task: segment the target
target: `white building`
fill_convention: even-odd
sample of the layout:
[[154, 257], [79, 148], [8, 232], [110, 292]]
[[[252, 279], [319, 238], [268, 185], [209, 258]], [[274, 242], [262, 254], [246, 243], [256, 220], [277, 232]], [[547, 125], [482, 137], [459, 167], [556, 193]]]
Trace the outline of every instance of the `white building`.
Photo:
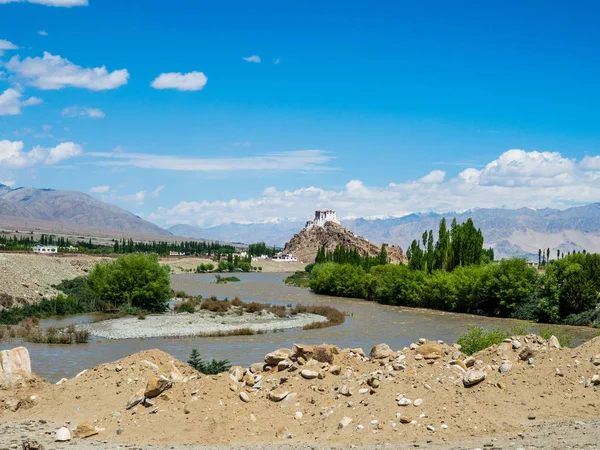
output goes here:
[[33, 252], [37, 254], [55, 254], [59, 251], [57, 246], [34, 246], [33, 248]]
[[306, 228], [311, 228], [315, 226], [323, 227], [327, 222], [333, 222], [339, 224], [336, 216], [336, 212], [332, 210], [318, 210], [315, 211], [313, 220], [306, 223]]
[[272, 260], [278, 262], [297, 262], [297, 258], [290, 254], [280, 254], [273, 257]]

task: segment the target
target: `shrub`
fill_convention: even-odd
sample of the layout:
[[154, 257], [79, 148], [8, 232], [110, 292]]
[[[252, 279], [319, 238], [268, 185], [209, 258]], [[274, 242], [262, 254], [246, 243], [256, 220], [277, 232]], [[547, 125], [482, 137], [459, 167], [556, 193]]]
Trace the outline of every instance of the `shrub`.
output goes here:
[[229, 301], [225, 300], [219, 300], [215, 298], [211, 297], [210, 299], [204, 299], [200, 305], [200, 309], [207, 310], [213, 312], [227, 312], [231, 305]]
[[313, 354], [313, 358], [318, 361], [322, 363], [326, 363], [333, 364], [334, 360], [334, 356], [332, 350], [324, 347], [322, 347], [318, 346], [315, 350]]
[[179, 290], [174, 292], [173, 296], [177, 298], [188, 298], [189, 296], [186, 292], [182, 290]]
[[239, 307], [244, 305], [244, 302], [240, 299], [238, 297], [234, 297], [231, 301], [231, 305], [234, 306]]
[[74, 333], [74, 337], [75, 343], [79, 344], [82, 343], [88, 343], [90, 336], [90, 334], [88, 330], [76, 330]]
[[128, 305], [124, 305], [119, 309], [119, 313], [122, 315], [139, 315], [141, 312], [140, 308], [134, 306]]
[[245, 305], [244, 309], [245, 308], [246, 312], [250, 313], [254, 313], [259, 312], [269, 307], [269, 305], [256, 302], [252, 302], [250, 303]]
[[138, 314], [138, 317], [137, 315], [138, 320], [145, 320], [146, 318], [146, 313], [142, 311]]
[[345, 317], [344, 313], [330, 306], [322, 305], [311, 305], [307, 306], [298, 304], [291, 312], [292, 315], [303, 314], [314, 314], [323, 316], [327, 318], [327, 320], [323, 322], [315, 322], [305, 325], [302, 329], [308, 330], [313, 329], [324, 328], [341, 324], [345, 322]]
[[118, 306], [125, 304], [154, 312], [163, 312], [166, 308], [166, 302], [169, 298], [170, 290], [169, 268], [160, 264], [156, 255], [146, 255], [137, 253], [123, 256], [112, 262], [95, 265], [89, 276], [89, 284], [93, 291], [105, 302]]
[[174, 309], [176, 313], [195, 313], [198, 302], [196, 299], [191, 298], [183, 302], [179, 303], [174, 306]]
[[204, 374], [209, 375], [213, 375], [221, 373], [227, 371], [231, 366], [230, 361], [225, 359], [226, 360], [219, 360], [213, 359], [210, 361], [204, 361], [198, 349], [192, 349], [188, 362], [189, 365], [198, 371]]
[[461, 335], [457, 341], [458, 344], [461, 345], [461, 351], [466, 354], [470, 355], [487, 348], [495, 344], [498, 344], [511, 335], [511, 333], [507, 331], [499, 329], [495, 329], [485, 330], [484, 328], [473, 325], [469, 327], [468, 332]]

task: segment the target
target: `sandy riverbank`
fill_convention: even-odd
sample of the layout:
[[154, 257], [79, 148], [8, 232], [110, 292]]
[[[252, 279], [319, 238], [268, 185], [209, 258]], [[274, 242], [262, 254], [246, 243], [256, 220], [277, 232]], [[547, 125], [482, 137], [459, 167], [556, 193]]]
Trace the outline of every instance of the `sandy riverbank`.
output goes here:
[[280, 318], [274, 314], [266, 311], [258, 313], [244, 313], [240, 315], [230, 313], [223, 315], [204, 310], [192, 314], [188, 313], [153, 315], [148, 315], [144, 321], [134, 317], [114, 319], [88, 324], [81, 325], [80, 328], [89, 330], [92, 335], [108, 339], [123, 339], [169, 337], [198, 336], [230, 332], [241, 329], [250, 329], [256, 332], [265, 332], [295, 328], [301, 328], [310, 323], [327, 321], [325, 317], [313, 314], [299, 314], [285, 318]]

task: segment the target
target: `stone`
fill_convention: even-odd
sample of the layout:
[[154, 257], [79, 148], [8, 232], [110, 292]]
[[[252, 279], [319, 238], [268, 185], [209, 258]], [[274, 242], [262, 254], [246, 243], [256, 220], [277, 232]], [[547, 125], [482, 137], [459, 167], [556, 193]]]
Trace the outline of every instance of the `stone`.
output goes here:
[[426, 427], [428, 431], [435, 432], [435, 428], [433, 426], [429, 425]]
[[303, 369], [301, 372], [301, 376], [304, 378], [309, 380], [317, 378], [319, 375], [319, 373], [318, 372], [307, 369]]
[[118, 365], [115, 367], [115, 371], [118, 372], [122, 371], [123, 369], [124, 368], [120, 365]]
[[126, 406], [126, 410], [128, 410], [132, 408], [142, 402], [145, 398], [143, 389], [140, 389], [139, 391], [132, 395], [128, 401]]
[[281, 348], [267, 354], [264, 359], [266, 364], [273, 365], [277, 365], [278, 363], [287, 359], [291, 356], [292, 352], [290, 349], [285, 348]]
[[245, 373], [245, 369], [244, 369], [240, 366], [232, 366], [229, 371], [229, 375], [232, 380], [236, 382], [241, 382], [243, 379]]
[[369, 392], [369, 389], [365, 388], [360, 388], [362, 389], [359, 389], [358, 393], [360, 394], [364, 394]]
[[424, 338], [419, 338], [418, 343], [421, 345], [425, 344], [428, 341]]
[[290, 360], [283, 360], [285, 361], [280, 361], [277, 365], [277, 370], [280, 371], [284, 371], [288, 369], [292, 366], [293, 362]]
[[349, 424], [353, 422], [353, 419], [349, 418], [350, 417], [344, 416], [340, 421], [338, 425], [338, 429], [342, 429], [349, 425]]
[[22, 443], [22, 450], [45, 450], [45, 447], [37, 441], [29, 439], [25, 439]]
[[301, 344], [293, 344], [290, 357], [292, 360], [296, 360], [301, 357], [305, 360], [308, 360], [312, 358], [314, 351], [314, 346], [307, 345]]
[[400, 363], [396, 362], [392, 364], [392, 366], [393, 370], [398, 371], [402, 371], [406, 369], [406, 366]]
[[251, 400], [250, 399], [247, 393], [242, 391], [241, 393], [240, 391], [239, 397], [243, 402], [247, 403]]
[[300, 411], [296, 411], [295, 415], [295, 419], [297, 420], [301, 420], [303, 417], [303, 413]]
[[329, 368], [329, 372], [333, 375], [340, 375], [341, 371], [341, 367], [336, 365], [334, 365]]
[[347, 385], [345, 385], [340, 388], [338, 392], [342, 395], [347, 396], [352, 396], [352, 393], [350, 389]]
[[283, 391], [285, 392], [277, 393], [273, 392], [269, 392], [268, 397], [268, 399], [274, 402], [279, 402], [286, 398], [287, 397], [289, 393], [288, 391]]
[[448, 427], [448, 425], [446, 424], [442, 424], [441, 427], [443, 429], [447, 429]]
[[449, 364], [455, 365], [461, 368], [465, 371], [467, 370], [467, 367], [463, 360], [454, 360], [449, 362], [451, 363]]
[[534, 420], [536, 419], [536, 415], [534, 413], [530, 413], [528, 416], [529, 421], [530, 420]]
[[413, 405], [416, 407], [420, 406], [423, 402], [423, 401], [424, 400], [419, 398], [414, 400]]
[[59, 442], [63, 442], [70, 441], [71, 439], [71, 433], [68, 428], [64, 427], [60, 427], [56, 432], [55, 437], [55, 441]]
[[237, 391], [238, 387], [235, 385], [229, 385], [229, 389], [233, 392]]
[[21, 384], [31, 377], [31, 363], [28, 350], [24, 347], [18, 347], [13, 349], [0, 351], [0, 388], [3, 389], [11, 388]]
[[561, 347], [560, 343], [557, 337], [553, 335], [547, 340], [547, 344], [549, 348], [551, 348], [560, 349]]
[[531, 365], [533, 365], [535, 361], [533, 357], [530, 357], [528, 360], [528, 364]]
[[516, 350], [522, 347], [520, 346], [522, 345], [520, 341], [515, 339], [516, 340], [513, 340], [511, 344], [513, 349]]
[[398, 418], [399, 422], [403, 424], [407, 424], [411, 423], [413, 419], [411, 416], [403, 415], [399, 415]]
[[153, 398], [159, 396], [164, 390], [168, 389], [173, 385], [170, 381], [163, 378], [152, 377], [148, 379], [146, 387], [144, 393], [144, 397]]
[[154, 363], [151, 362], [147, 360], [143, 360], [139, 363], [157, 372], [159, 371], [159, 367]]
[[257, 362], [259, 363], [255, 363], [250, 366], [250, 371], [255, 374], [260, 373], [264, 371], [265, 363], [263, 362]]
[[512, 368], [512, 363], [505, 361], [500, 365], [498, 369], [499, 373], [508, 373]]
[[398, 400], [398, 405], [401, 406], [407, 406], [413, 403], [412, 402], [409, 398], [403, 397]]
[[58, 385], [63, 384], [63, 383], [68, 381], [68, 379], [66, 378], [62, 378], [55, 384]]
[[378, 388], [380, 385], [380, 381], [378, 377], [371, 377], [368, 381], [368, 385], [372, 387], [373, 388]]
[[471, 355], [464, 360], [465, 367], [469, 368], [475, 365], [476, 360]]
[[465, 387], [469, 387], [478, 384], [486, 378], [486, 374], [483, 370], [475, 369], [470, 369], [463, 375], [463, 383]]
[[521, 360], [525, 361], [535, 356], [535, 351], [530, 348], [529, 346], [524, 346], [520, 351], [518, 355]]
[[417, 344], [413, 343], [412, 342], [409, 346], [409, 349], [412, 350], [416, 350], [417, 346]]
[[17, 398], [13, 397], [9, 397], [5, 399], [4, 404], [7, 409], [12, 412], [16, 412], [21, 406], [21, 402], [22, 401]]
[[372, 348], [370, 354], [370, 358], [375, 359], [381, 359], [389, 357], [393, 352], [393, 350], [387, 345], [389, 344], [382, 343], [378, 344]]
[[356, 348], [349, 350], [359, 356], [364, 357], [365, 355], [365, 354], [362, 348]]
[[83, 439], [98, 434], [98, 430], [88, 422], [81, 422], [76, 428], [74, 432], [74, 437]]
[[591, 383], [595, 385], [599, 385], [600, 383], [600, 376], [598, 374], [594, 374], [591, 378]]
[[428, 344], [421, 345], [418, 350], [421, 355], [423, 355], [424, 359], [437, 359], [441, 357], [444, 353], [442, 345], [435, 343], [426, 343]]
[[83, 370], [76, 375], [75, 378], [78, 378], [85, 374], [88, 370], [89, 369], [85, 369]]

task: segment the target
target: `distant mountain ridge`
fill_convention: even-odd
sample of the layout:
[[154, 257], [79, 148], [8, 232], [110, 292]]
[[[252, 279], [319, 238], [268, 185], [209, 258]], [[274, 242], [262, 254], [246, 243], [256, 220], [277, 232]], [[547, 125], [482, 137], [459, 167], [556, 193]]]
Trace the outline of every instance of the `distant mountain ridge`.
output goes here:
[[[353, 232], [371, 241], [397, 245], [407, 249], [414, 238], [420, 241], [423, 231], [433, 229], [436, 236], [439, 222], [445, 216], [449, 225], [454, 218], [460, 223], [472, 218], [477, 228], [481, 228], [484, 235], [486, 247], [493, 247], [498, 258], [516, 256], [537, 260], [538, 248], [550, 248], [553, 256], [558, 248], [563, 252], [584, 250], [592, 252], [600, 252], [600, 202], [561, 210], [548, 208], [535, 210], [530, 208], [510, 209], [476, 209], [462, 213], [434, 213], [412, 214], [398, 218], [380, 219], [341, 219], [341, 224]], [[288, 221], [271, 224], [229, 224], [208, 228], [200, 228], [187, 225], [190, 231], [204, 238], [219, 240], [231, 240], [246, 243], [264, 241], [269, 245], [282, 247], [292, 235], [299, 232], [304, 226], [306, 222]]]
[[0, 216], [25, 218], [67, 224], [72, 224], [130, 232], [169, 236], [170, 232], [135, 215], [121, 208], [101, 201], [81, 192], [46, 189], [38, 189], [30, 187], [21, 187], [13, 189], [0, 183]]

